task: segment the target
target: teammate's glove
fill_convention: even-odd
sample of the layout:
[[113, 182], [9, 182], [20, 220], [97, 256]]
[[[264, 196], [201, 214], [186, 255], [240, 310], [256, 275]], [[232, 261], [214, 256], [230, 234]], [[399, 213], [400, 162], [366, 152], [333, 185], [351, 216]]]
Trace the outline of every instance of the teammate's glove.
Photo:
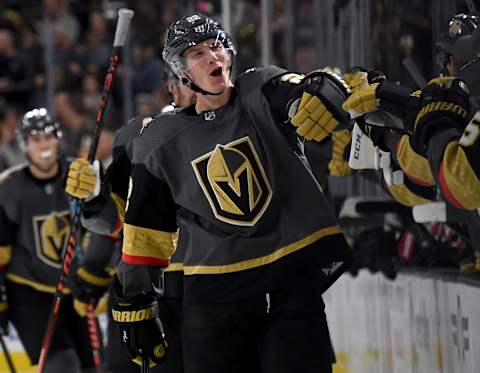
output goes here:
[[[72, 277], [70, 285], [74, 299], [74, 307], [76, 311], [81, 317], [85, 317], [87, 314], [87, 308], [88, 304], [93, 304], [97, 306], [99, 303], [100, 298], [104, 295], [111, 281], [112, 276], [104, 270], [95, 270], [85, 265], [81, 265], [76, 271]], [[98, 307], [97, 307], [96, 312], [98, 312]]]
[[101, 165], [98, 160], [94, 161], [93, 165], [89, 163], [86, 159], [81, 158], [77, 158], [70, 164], [66, 179], [65, 192], [71, 196], [80, 199], [91, 200], [99, 194], [101, 189]]
[[349, 175], [352, 171], [348, 163], [348, 156], [350, 153], [351, 138], [351, 134], [349, 130], [345, 130], [332, 133], [332, 155], [331, 159], [328, 164], [329, 173], [333, 176], [338, 176], [340, 177]]
[[158, 304], [154, 296], [142, 293], [134, 297], [126, 298], [119, 296], [121, 289], [120, 283], [116, 281], [114, 288], [115, 303], [112, 307], [112, 317], [119, 327], [121, 331], [121, 342], [127, 349], [133, 361], [142, 366], [142, 359], [149, 359], [149, 365], [152, 367], [163, 361], [166, 357], [167, 345], [162, 324], [159, 317], [158, 308]]
[[327, 72], [317, 71], [306, 75], [301, 84], [302, 89], [302, 93], [300, 97], [295, 97], [289, 105], [288, 114], [291, 123], [297, 128], [296, 133], [308, 140], [314, 140], [320, 142], [335, 130], [344, 129], [352, 125], [348, 114], [342, 110], [341, 106], [350, 93], [348, 86], [339, 75]]
[[5, 279], [5, 275], [2, 271], [0, 274], [0, 335], [9, 335], [8, 320], [8, 303], [6, 291]]
[[467, 120], [470, 109], [470, 105], [469, 98], [470, 92], [468, 87], [464, 81], [453, 77], [442, 77], [432, 79], [422, 91], [420, 98], [420, 108], [415, 120], [414, 131], [414, 135], [412, 141], [412, 146], [425, 151], [428, 142], [437, 129], [441, 128], [450, 127], [456, 128], [463, 130], [467, 124]]

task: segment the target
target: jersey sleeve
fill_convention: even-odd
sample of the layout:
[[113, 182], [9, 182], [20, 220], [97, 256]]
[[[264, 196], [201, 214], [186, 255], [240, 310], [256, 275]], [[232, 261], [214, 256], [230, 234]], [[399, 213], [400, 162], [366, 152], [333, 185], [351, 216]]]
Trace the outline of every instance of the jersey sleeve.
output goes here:
[[478, 155], [480, 154], [480, 114], [476, 114], [470, 122], [462, 132], [454, 128], [450, 128], [440, 131], [433, 136], [427, 146], [427, 154], [441, 192], [443, 197], [455, 207], [466, 209], [474, 209], [480, 207], [480, 160]]
[[177, 226], [176, 219], [176, 205], [166, 182], [156, 176], [142, 163], [132, 164], [129, 191], [129, 195], [126, 209], [122, 255], [122, 259], [125, 263], [168, 267], [170, 257], [175, 247]]

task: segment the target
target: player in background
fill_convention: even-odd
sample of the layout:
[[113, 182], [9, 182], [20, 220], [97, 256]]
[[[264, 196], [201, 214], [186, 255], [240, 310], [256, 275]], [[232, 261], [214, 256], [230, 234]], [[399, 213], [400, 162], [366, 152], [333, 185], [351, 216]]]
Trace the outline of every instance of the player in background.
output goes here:
[[[113, 152], [113, 162], [107, 170], [100, 193], [100, 188], [95, 192], [95, 186], [101, 182], [95, 175], [95, 169], [82, 159], [78, 159], [73, 162], [67, 177], [66, 192], [76, 198], [86, 198], [83, 220], [84, 226], [92, 230], [92, 237], [96, 242], [86, 254], [85, 263], [75, 272], [74, 281], [78, 290], [75, 294], [78, 306], [85, 308], [85, 304], [91, 301], [98, 302], [108, 286], [104, 281], [108, 266], [119, 259], [119, 252], [114, 247], [117, 238], [121, 237], [130, 171], [133, 139], [146, 127], [152, 123], [153, 118], [148, 116], [134, 119], [118, 131], [115, 137]], [[183, 270], [181, 252], [177, 251], [171, 259], [171, 263], [163, 278], [163, 295], [159, 301], [159, 309], [166, 332], [169, 336], [169, 356], [161, 365], [153, 368], [153, 372], [176, 373], [183, 373], [183, 363], [181, 347], [181, 305], [183, 293]], [[109, 313], [108, 334], [108, 344], [105, 351], [106, 368], [108, 372], [137, 372], [138, 368], [124, 352], [124, 347], [119, 344], [120, 336], [118, 327], [113, 323]], [[167, 67], [164, 78], [173, 102], [161, 111], [168, 112], [192, 105], [196, 95], [187, 87], [183, 85]]]
[[[45, 108], [31, 110], [22, 116], [18, 126], [17, 134], [20, 145], [24, 150], [28, 162], [7, 170], [1, 175], [0, 196], [0, 269], [2, 296], [0, 306], [0, 316], [3, 334], [7, 331], [7, 320], [11, 320], [33, 365], [38, 362], [43, 337], [48, 320], [55, 290], [61, 271], [62, 253], [66, 246], [71, 224], [68, 198], [64, 192], [62, 184], [69, 164], [61, 155], [60, 144], [61, 131], [59, 124], [52, 119]], [[86, 321], [75, 312], [72, 297], [66, 288], [58, 323], [51, 345], [49, 358], [46, 363], [45, 372], [53, 372], [78, 371], [87, 372], [95, 372]]]

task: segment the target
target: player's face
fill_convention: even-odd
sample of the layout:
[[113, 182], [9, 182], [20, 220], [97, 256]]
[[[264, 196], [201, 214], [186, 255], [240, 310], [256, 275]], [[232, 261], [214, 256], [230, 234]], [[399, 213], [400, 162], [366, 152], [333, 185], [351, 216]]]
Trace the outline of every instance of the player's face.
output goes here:
[[29, 136], [27, 140], [27, 146], [26, 150], [29, 157], [33, 165], [34, 165], [43, 171], [48, 171], [56, 164], [58, 155], [59, 144], [59, 140], [54, 134], [50, 133], [41, 133], [41, 134]]
[[188, 75], [192, 78], [193, 82], [204, 90], [214, 93], [220, 93], [229, 85], [230, 67], [230, 56], [228, 52], [224, 47], [222, 43], [215, 39], [209, 39], [201, 43], [191, 47], [185, 52], [184, 56], [187, 68]]

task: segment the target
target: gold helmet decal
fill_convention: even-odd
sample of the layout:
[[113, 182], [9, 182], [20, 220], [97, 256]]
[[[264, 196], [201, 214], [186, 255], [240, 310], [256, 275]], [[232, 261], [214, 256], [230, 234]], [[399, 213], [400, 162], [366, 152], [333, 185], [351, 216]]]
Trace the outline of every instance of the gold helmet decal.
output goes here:
[[62, 254], [67, 242], [70, 229], [69, 211], [62, 212], [54, 212], [48, 215], [33, 216], [34, 233], [37, 256], [45, 263], [54, 267], [60, 268], [61, 266]]
[[253, 226], [263, 214], [268, 206], [272, 196], [272, 191], [261, 163], [251, 141], [248, 136], [224, 145], [217, 145], [214, 150], [196, 159], [192, 163], [197, 179], [208, 200], [214, 214], [217, 219], [231, 224], [247, 226]]

